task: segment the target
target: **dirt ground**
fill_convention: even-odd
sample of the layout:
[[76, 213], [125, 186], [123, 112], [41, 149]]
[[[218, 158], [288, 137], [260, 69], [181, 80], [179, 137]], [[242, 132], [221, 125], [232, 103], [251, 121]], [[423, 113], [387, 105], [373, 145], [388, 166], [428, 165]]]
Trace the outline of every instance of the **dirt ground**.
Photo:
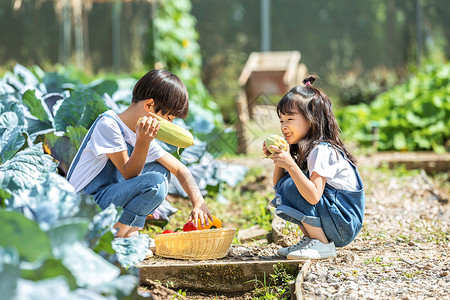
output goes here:
[[[349, 245], [337, 250], [337, 258], [324, 261], [313, 261], [302, 286], [302, 293], [305, 299], [450, 299], [450, 249], [449, 245], [450, 213], [448, 191], [433, 184], [424, 172], [409, 176], [392, 177], [389, 172], [383, 172], [364, 164], [360, 169], [366, 191], [366, 205], [363, 229], [357, 238]], [[213, 295], [185, 292], [186, 299], [252, 299], [252, 293], [241, 294]], [[295, 243], [299, 236], [287, 234], [286, 239], [289, 243]], [[281, 246], [272, 244], [267, 246], [268, 251], [274, 252]], [[261, 182], [262, 188], [266, 183], [267, 178]]]

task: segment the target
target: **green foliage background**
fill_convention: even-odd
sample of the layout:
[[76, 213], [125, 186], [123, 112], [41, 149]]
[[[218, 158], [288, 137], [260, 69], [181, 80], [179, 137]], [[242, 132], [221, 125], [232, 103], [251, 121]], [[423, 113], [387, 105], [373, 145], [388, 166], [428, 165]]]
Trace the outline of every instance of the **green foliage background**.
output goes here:
[[439, 153], [450, 151], [450, 63], [441, 65], [435, 64], [427, 64], [411, 76], [408, 81], [380, 95], [371, 103], [345, 107], [337, 113], [340, 125], [346, 137], [356, 141], [363, 145], [369, 146], [373, 138], [372, 133], [372, 127], [377, 126], [379, 131], [378, 144], [378, 150], [415, 151], [432, 150]]

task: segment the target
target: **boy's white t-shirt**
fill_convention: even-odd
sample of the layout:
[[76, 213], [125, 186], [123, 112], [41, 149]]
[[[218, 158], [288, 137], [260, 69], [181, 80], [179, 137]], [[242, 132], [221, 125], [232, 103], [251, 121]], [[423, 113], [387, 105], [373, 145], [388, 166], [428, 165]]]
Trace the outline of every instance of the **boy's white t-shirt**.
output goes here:
[[326, 182], [337, 189], [340, 189], [350, 191], [357, 191], [361, 189], [356, 176], [355, 171], [351, 165], [342, 155], [342, 154], [330, 145], [326, 144], [322, 144], [315, 147], [310, 153], [307, 159], [307, 164], [310, 176], [314, 171], [319, 175], [326, 178]]
[[[76, 192], [80, 191], [86, 187], [102, 170], [105, 166], [108, 160], [107, 153], [114, 153], [127, 150], [127, 143], [134, 147], [136, 142], [136, 133], [127, 127], [113, 110], [105, 112], [114, 118], [104, 117], [99, 119], [85, 148], [82, 153], [78, 162], [69, 180], [74, 187]], [[146, 162], [151, 162], [157, 160], [167, 153], [158, 143], [155, 139], [150, 144], [146, 160]], [[118, 124], [118, 122], [124, 131], [124, 136]]]

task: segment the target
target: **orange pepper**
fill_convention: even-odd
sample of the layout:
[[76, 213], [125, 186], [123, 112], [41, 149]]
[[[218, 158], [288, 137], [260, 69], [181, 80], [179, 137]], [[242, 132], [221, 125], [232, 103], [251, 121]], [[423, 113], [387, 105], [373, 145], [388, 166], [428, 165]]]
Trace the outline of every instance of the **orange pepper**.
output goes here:
[[208, 219], [209, 225], [206, 225], [205, 223], [204, 227], [201, 227], [201, 225], [199, 221], [198, 224], [197, 229], [202, 230], [216, 228], [221, 228], [222, 226], [222, 222], [220, 219], [213, 215], [211, 215], [213, 220], [212, 222], [210, 219]]

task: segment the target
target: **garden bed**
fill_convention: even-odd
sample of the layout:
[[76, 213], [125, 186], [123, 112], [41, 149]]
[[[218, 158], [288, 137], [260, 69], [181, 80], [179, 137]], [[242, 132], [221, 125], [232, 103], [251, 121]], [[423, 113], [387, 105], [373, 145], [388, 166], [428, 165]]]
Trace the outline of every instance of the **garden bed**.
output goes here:
[[276, 268], [282, 268], [287, 272], [293, 276], [297, 275], [301, 266], [305, 262], [298, 260], [287, 260], [276, 255], [276, 250], [281, 247], [277, 245], [273, 244], [259, 246], [253, 245], [232, 245], [227, 256], [221, 259], [205, 260], [198, 261], [192, 260], [187, 260], [169, 259], [156, 256], [146, 260], [139, 265], [140, 270], [141, 282], [145, 284], [158, 281], [163, 285], [169, 285], [175, 289], [186, 289], [190, 291], [215, 292], [223, 293], [238, 292], [246, 292], [254, 289], [257, 281], [270, 281], [269, 273], [274, 275]]

